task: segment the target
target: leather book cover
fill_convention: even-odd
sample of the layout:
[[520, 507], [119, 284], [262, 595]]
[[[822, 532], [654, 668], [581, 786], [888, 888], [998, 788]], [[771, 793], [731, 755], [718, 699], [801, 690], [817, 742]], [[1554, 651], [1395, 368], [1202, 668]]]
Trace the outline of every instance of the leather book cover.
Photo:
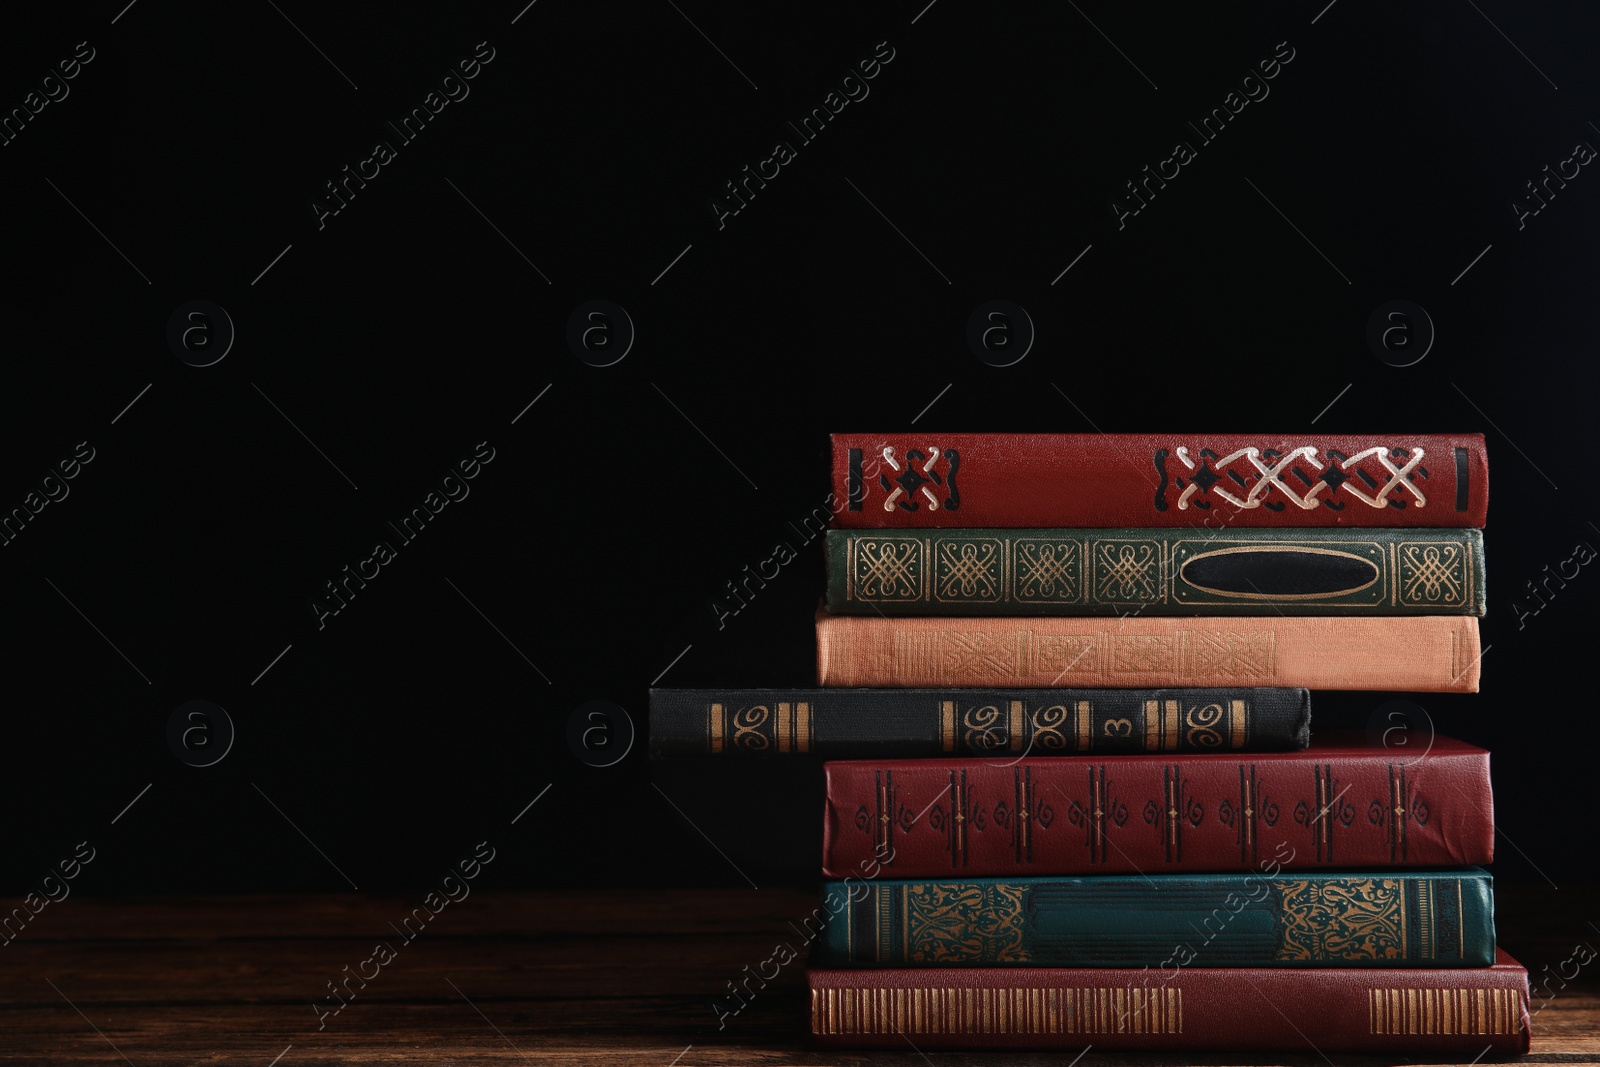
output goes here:
[[[953, 878], [1258, 870], [1271, 863], [1288, 870], [1456, 866], [1492, 862], [1494, 845], [1493, 801], [1487, 751], [1449, 738], [1435, 737], [1425, 750], [1374, 747], [1364, 737], [1331, 735], [1300, 751], [1243, 756], [1135, 754], [1073, 759], [1018, 758], [840, 761], [826, 763], [823, 874], [830, 878], [856, 877], [870, 869], [887, 878]], [[1187, 729], [1186, 718], [1167, 717], [1161, 729]]]
[[650, 694], [650, 750], [653, 757], [708, 755], [745, 756], [804, 755], [834, 759], [1097, 754], [1136, 752], [1264, 752], [1302, 749], [1309, 741], [1310, 699], [1306, 689], [1244, 688], [1218, 689], [811, 689], [651, 689]]
[[834, 615], [822, 609], [816, 617], [818, 678], [822, 686], [909, 687], [1179, 687], [1268, 686], [1318, 689], [1438, 692], [1478, 692], [1480, 650], [1478, 620], [1471, 616], [1409, 616], [1295, 617], [1273, 614], [1222, 619], [1125, 616], [1119, 618], [1041, 617], [898, 617]]
[[827, 1047], [916, 1049], [1039, 1049], [1078, 1053], [1092, 1046], [1097, 1051], [1265, 1051], [1321, 1057], [1326, 1052], [1379, 1053], [1396, 1057], [1447, 1057], [1464, 1063], [1479, 1057], [1508, 1057], [1528, 1051], [1530, 1038], [1528, 971], [1501, 950], [1492, 966], [1479, 968], [1352, 968], [1326, 969], [1170, 967], [1166, 968], [810, 968], [807, 972], [812, 1043]]
[[1484, 527], [1488, 493], [1485, 441], [1481, 434], [994, 434], [912, 434], [833, 434], [833, 499], [844, 502], [834, 521], [842, 528], [983, 527]]
[[827, 609], [835, 614], [968, 616], [1103, 615], [1191, 616], [1246, 615], [1484, 615], [1485, 603], [1482, 532], [1470, 529], [1237, 529], [1206, 531], [1171, 529], [962, 529], [912, 531], [828, 530]]
[[812, 961], [826, 966], [1271, 967], [1336, 967], [1489, 966], [1495, 945], [1491, 877], [1480, 868], [1446, 871], [1283, 872], [1274, 862], [1259, 870], [1227, 874], [1141, 874], [1043, 878], [833, 881], [823, 886], [823, 906], [831, 916]]

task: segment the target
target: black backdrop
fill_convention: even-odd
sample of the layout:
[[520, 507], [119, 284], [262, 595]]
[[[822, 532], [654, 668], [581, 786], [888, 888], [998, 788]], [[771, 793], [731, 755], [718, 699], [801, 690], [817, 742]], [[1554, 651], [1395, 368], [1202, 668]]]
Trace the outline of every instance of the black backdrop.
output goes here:
[[[0, 40], [0, 108], [36, 106], [0, 150], [5, 225], [0, 510], [40, 507], [0, 550], [5, 617], [3, 889], [20, 894], [86, 840], [97, 852], [76, 888], [93, 893], [386, 889], [424, 887], [488, 839], [492, 887], [810, 884], [818, 877], [820, 778], [815, 766], [648, 765], [644, 733], [648, 685], [802, 685], [811, 679], [822, 553], [790, 527], [826, 501], [828, 431], [1484, 431], [1492, 457], [1483, 693], [1412, 697], [1442, 730], [1494, 749], [1501, 878], [1563, 888], [1592, 880], [1593, 614], [1600, 577], [1585, 566], [1534, 613], [1523, 586], [1600, 538], [1590, 494], [1600, 184], [1574, 146], [1600, 143], [1592, 8], [1491, 2], [1004, 6], [949, 0], [833, 5], [470, 3], [402, 9], [116, 0], [45, 12]], [[1038, 335], [1022, 362], [995, 368], [968, 350], [968, 314], [995, 297], [1025, 307]], [[591, 699], [620, 705], [641, 734], [616, 766], [589, 767], [568, 744], [568, 717]], [[224, 707], [237, 735], [220, 763], [189, 767], [167, 741], [173, 710], [196, 698]], [[565, 339], [570, 314], [591, 298], [625, 307], [637, 337], [620, 363], [580, 360]], [[387, 529], [485, 441], [493, 456], [410, 544]], [[711, 601], [782, 540], [801, 554], [721, 626]], [[1426, 309], [1402, 324], [1418, 364], [1393, 367], [1367, 343], [1368, 316], [1396, 298]], [[790, 129], [864, 60], [891, 54], [809, 144]], [[1395, 693], [1317, 694], [1315, 724], [1363, 728]], [[314, 603], [382, 539], [397, 555], [321, 623]], [[211, 303], [184, 351], [194, 363], [223, 344], [222, 307], [236, 334], [220, 362], [192, 367], [167, 342], [168, 319], [192, 299]], [[795, 156], [721, 223], [713, 203], [781, 140]], [[1125, 187], [1182, 142], [1195, 154], [1138, 212]], [[388, 127], [435, 91], [454, 95], [409, 143]], [[1211, 142], [1190, 128], [1237, 90], [1255, 95]], [[1536, 204], [1522, 187], [1548, 167], [1577, 173]], [[94, 455], [70, 481], [41, 481], [83, 442]], [[333, 202], [324, 187], [348, 166], [374, 176]], [[1269, 81], [1241, 82], [1263, 61], [1292, 54]], [[42, 80], [90, 49], [69, 82]], [[440, 83], [476, 52], [475, 78]], [[395, 158], [364, 165], [382, 139]]]

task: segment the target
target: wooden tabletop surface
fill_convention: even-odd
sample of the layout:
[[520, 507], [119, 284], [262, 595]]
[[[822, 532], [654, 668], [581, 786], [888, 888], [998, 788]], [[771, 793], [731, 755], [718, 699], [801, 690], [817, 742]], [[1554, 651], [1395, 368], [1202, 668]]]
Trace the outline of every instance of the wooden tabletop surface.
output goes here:
[[[76, 895], [44, 907], [0, 952], [1, 1062], [157, 1065], [226, 1064], [289, 1067], [337, 1064], [611, 1064], [630, 1067], [708, 1067], [728, 1065], [864, 1064], [868, 1056], [808, 1051], [803, 1042], [803, 972], [796, 962], [720, 1029], [710, 1003], [746, 967], [761, 963], [816, 901], [797, 890], [478, 892], [445, 907], [407, 943], [394, 932], [423, 897], [369, 895], [158, 897], [105, 900]], [[1600, 903], [1593, 891], [1500, 887], [1500, 942], [1533, 970], [1567, 959], [1579, 943], [1600, 946]], [[1550, 1000], [1535, 1003], [1533, 1051], [1523, 1062], [1600, 1063], [1600, 959]], [[1309, 1047], [1304, 1055], [1227, 1056], [1086, 1055], [1081, 1067], [1133, 1064], [1376, 1064], [1398, 1062], [1377, 1057], [1323, 1056]], [[1066, 1064], [1062, 1054], [920, 1054], [908, 1049], [904, 1055], [871, 1055], [870, 1062], [920, 1067], [968, 1064]], [[328, 983], [378, 971], [336, 1015]], [[392, 960], [368, 962], [379, 939], [399, 947]]]

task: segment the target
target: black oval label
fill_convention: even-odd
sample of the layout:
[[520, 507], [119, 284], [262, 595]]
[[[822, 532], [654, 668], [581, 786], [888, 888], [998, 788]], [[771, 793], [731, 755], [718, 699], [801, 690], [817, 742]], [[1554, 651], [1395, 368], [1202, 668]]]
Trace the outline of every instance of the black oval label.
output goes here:
[[1360, 592], [1378, 581], [1381, 573], [1373, 562], [1349, 552], [1310, 547], [1240, 547], [1201, 553], [1181, 564], [1179, 578], [1199, 591], [1229, 598], [1295, 600], [1328, 598]]

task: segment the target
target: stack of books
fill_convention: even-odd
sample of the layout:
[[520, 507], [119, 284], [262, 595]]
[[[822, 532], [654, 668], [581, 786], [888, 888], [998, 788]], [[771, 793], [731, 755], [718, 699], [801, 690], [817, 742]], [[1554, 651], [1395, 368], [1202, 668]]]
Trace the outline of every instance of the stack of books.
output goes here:
[[1528, 1048], [1528, 974], [1495, 946], [1492, 890], [1493, 810], [1487, 751], [1440, 736], [1310, 736], [1310, 688], [1476, 692], [1484, 592], [1485, 447], [1482, 436], [976, 435], [834, 436], [834, 493], [843, 504], [828, 535], [828, 598], [817, 618], [819, 690], [652, 693], [655, 752], [814, 753], [827, 762], [822, 904], [808, 919], [811, 1033], [818, 1044], [855, 1047], [1337, 1050], [1482, 1054]]

